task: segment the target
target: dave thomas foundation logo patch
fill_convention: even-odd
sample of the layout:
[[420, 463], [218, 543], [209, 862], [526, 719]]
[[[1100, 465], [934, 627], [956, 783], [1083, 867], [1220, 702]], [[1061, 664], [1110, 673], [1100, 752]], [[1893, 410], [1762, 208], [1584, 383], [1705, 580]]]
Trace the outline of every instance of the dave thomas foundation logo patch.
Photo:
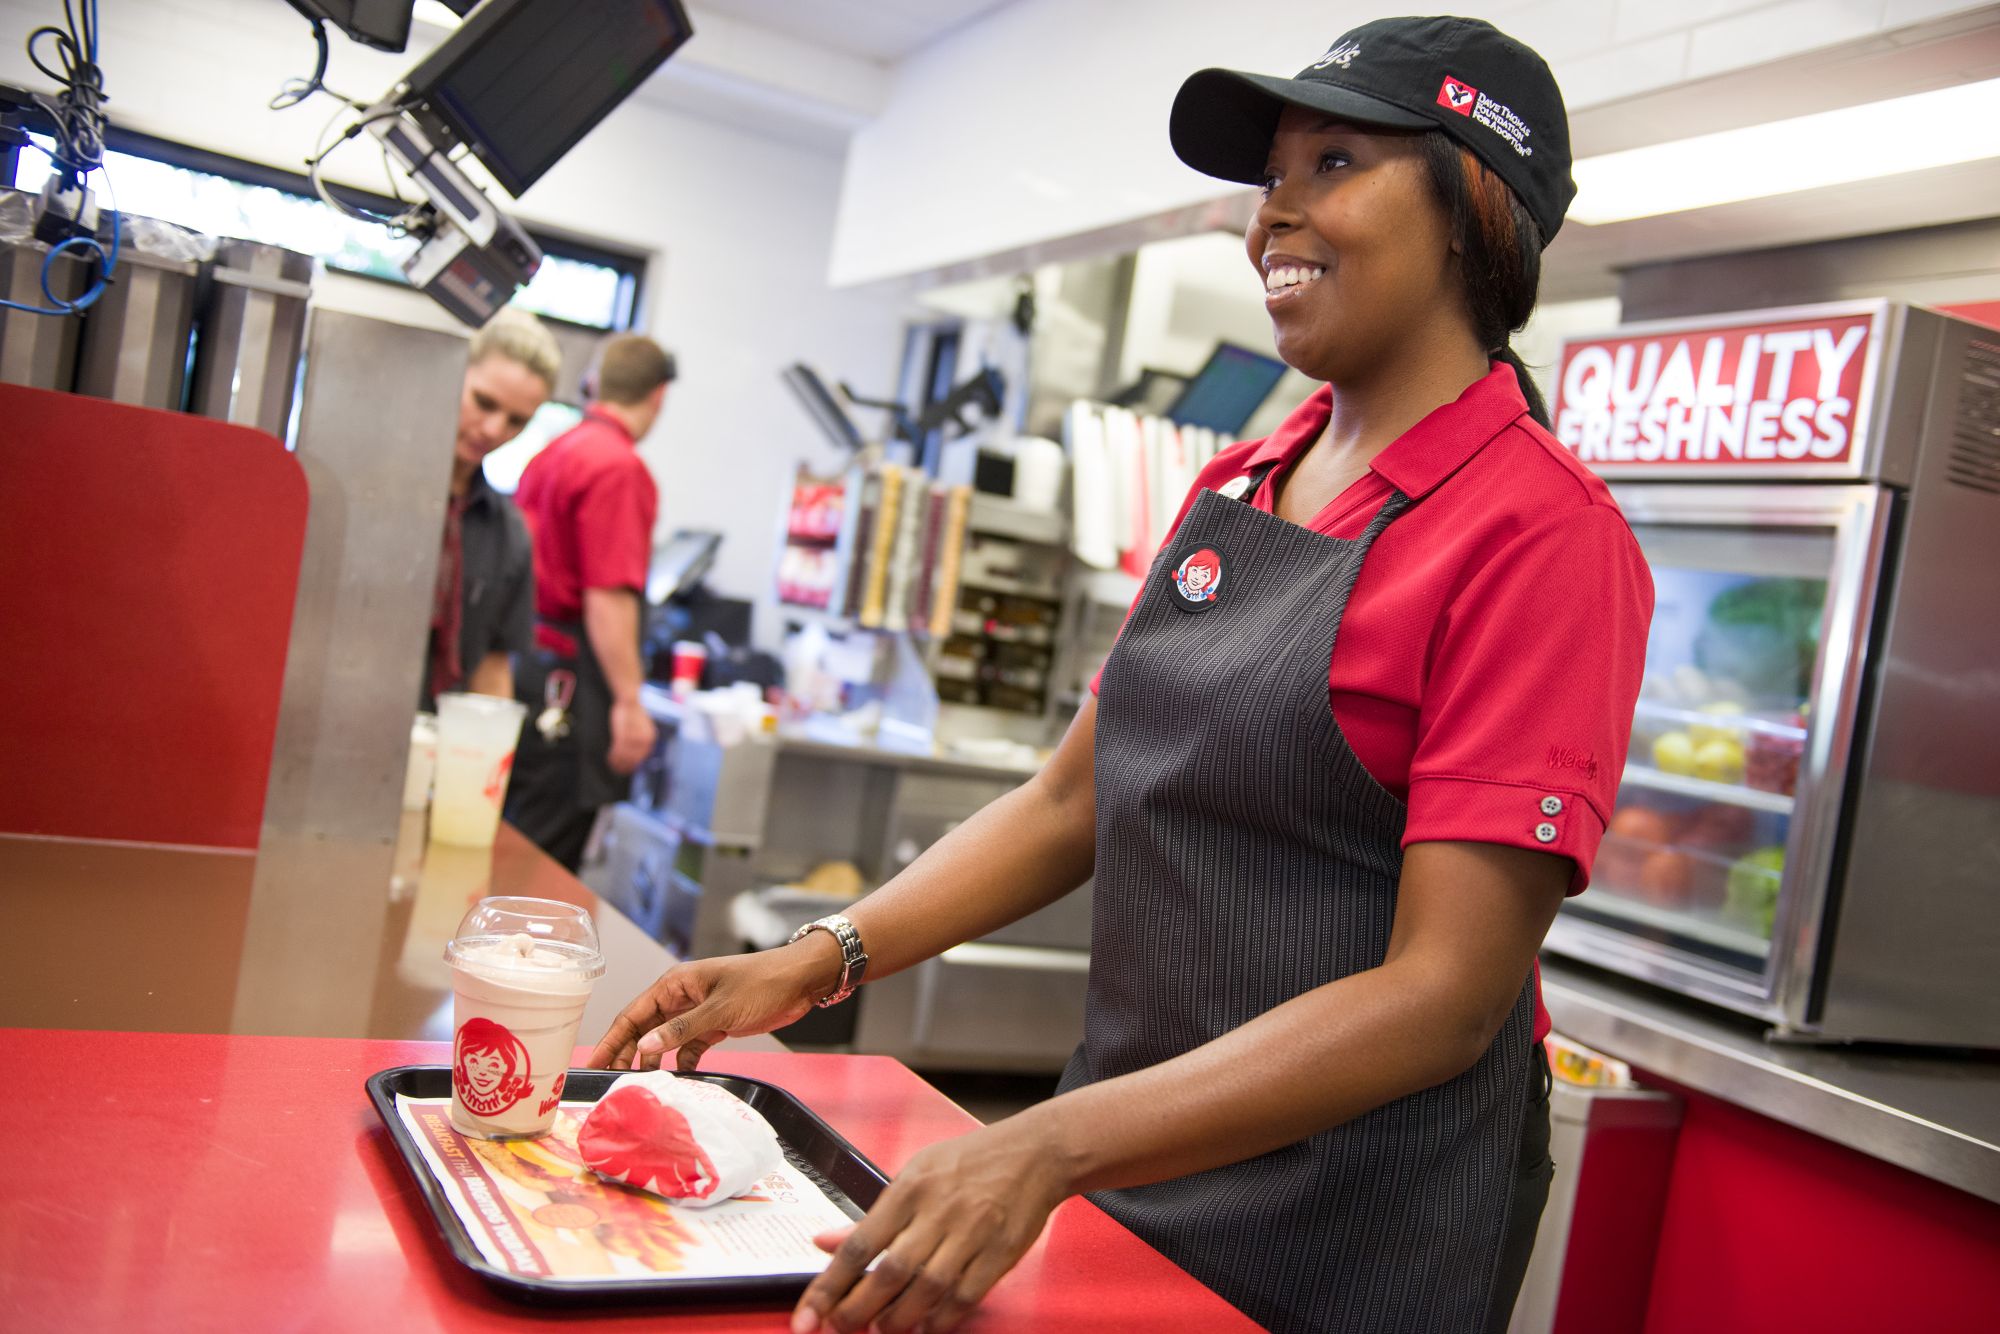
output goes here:
[[1224, 580], [1223, 557], [1213, 548], [1203, 547], [1186, 556], [1174, 573], [1176, 605], [1186, 612], [1204, 611], [1215, 604]]
[[1437, 100], [1438, 104], [1465, 116], [1470, 116], [1478, 96], [1478, 90], [1454, 78], [1447, 77], [1443, 82]]
[[1519, 155], [1525, 157], [1532, 156], [1534, 150], [1527, 142], [1532, 133], [1531, 127], [1510, 108], [1454, 76], [1447, 76], [1442, 83], [1436, 100], [1438, 104], [1491, 130]]

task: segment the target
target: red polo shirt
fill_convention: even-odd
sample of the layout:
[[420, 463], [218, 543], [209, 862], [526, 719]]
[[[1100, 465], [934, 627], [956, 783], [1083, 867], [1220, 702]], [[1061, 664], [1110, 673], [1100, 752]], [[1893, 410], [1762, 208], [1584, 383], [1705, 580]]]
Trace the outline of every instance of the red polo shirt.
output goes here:
[[[657, 485], [636, 451], [637, 443], [617, 417], [595, 405], [586, 411], [584, 420], [536, 455], [525, 468], [514, 498], [533, 538], [537, 616], [544, 622], [581, 622], [584, 589], [633, 589], [643, 596], [648, 576], [657, 503]], [[571, 638], [540, 624], [536, 642], [565, 655], [576, 651]]]
[[[1344, 735], [1370, 774], [1409, 805], [1404, 843], [1453, 840], [1487, 842], [1561, 854], [1576, 863], [1570, 893], [1581, 892], [1620, 786], [1651, 618], [1654, 592], [1646, 559], [1604, 484], [1529, 417], [1511, 369], [1499, 364], [1455, 401], [1433, 412], [1376, 456], [1368, 472], [1314, 516], [1309, 528], [1342, 539], [1356, 538], [1395, 488], [1418, 502], [1388, 526], [1369, 553], [1344, 615], [1329, 671], [1330, 705]], [[1274, 480], [1321, 436], [1331, 413], [1331, 388], [1321, 387], [1268, 438], [1225, 449], [1200, 473], [1175, 525], [1202, 489], [1217, 489], [1266, 462], [1275, 461]], [[1271, 513], [1273, 485], [1268, 479], [1250, 502]], [[1537, 987], [1536, 1035], [1549, 1030]]]

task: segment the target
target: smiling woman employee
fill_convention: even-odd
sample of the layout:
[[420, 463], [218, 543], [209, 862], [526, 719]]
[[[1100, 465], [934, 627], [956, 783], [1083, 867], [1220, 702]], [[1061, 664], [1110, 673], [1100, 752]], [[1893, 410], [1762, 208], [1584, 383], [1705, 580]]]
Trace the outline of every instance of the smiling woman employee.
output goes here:
[[1184, 84], [1170, 120], [1175, 150], [1196, 169], [1263, 187], [1247, 243], [1285, 361], [1326, 383], [1269, 439], [1228, 449], [1200, 477], [1085, 709], [1042, 774], [965, 824], [849, 914], [775, 952], [677, 967], [624, 1012], [593, 1059], [621, 1066], [676, 1046], [684, 1069], [724, 1035], [768, 1030], [869, 975], [894, 972], [1045, 905], [1095, 871], [1094, 930], [1085, 1039], [1053, 1100], [915, 1157], [804, 1295], [793, 1328], [949, 1328], [1030, 1246], [1056, 1202], [1080, 1190], [1264, 1325], [1279, 1330], [1471, 1330], [1504, 1327], [1548, 1186], [1547, 1105], [1534, 955], [1565, 892], [1581, 890], [1623, 766], [1652, 602], [1645, 562], [1606, 489], [1550, 438], [1539, 397], [1506, 344], [1532, 311], [1541, 251], [1573, 195], [1562, 100], [1543, 61], [1486, 24], [1462, 19], [1386, 19], [1351, 31], [1294, 80], [1203, 70]]

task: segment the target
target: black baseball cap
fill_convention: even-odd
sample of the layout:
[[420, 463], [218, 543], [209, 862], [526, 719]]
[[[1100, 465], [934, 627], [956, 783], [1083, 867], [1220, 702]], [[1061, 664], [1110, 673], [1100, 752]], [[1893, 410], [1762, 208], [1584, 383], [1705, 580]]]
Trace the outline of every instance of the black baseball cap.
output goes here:
[[1250, 185], [1261, 182], [1278, 119], [1287, 104], [1319, 110], [1362, 125], [1441, 130], [1470, 149], [1510, 187], [1542, 229], [1544, 244], [1553, 239], [1575, 194], [1566, 109], [1548, 65], [1533, 50], [1481, 20], [1456, 17], [1400, 17], [1374, 20], [1348, 31], [1293, 79], [1215, 68], [1201, 70], [1183, 82], [1170, 116], [1170, 138], [1178, 156], [1197, 171]]

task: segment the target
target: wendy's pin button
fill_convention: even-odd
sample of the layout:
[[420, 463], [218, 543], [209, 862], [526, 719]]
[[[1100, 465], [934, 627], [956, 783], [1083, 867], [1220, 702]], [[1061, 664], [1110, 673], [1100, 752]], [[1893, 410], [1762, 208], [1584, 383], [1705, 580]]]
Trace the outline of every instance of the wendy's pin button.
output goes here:
[[1225, 584], [1226, 574], [1224, 558], [1216, 548], [1204, 546], [1189, 553], [1176, 568], [1173, 578], [1175, 605], [1187, 612], [1205, 611], [1214, 606]]

